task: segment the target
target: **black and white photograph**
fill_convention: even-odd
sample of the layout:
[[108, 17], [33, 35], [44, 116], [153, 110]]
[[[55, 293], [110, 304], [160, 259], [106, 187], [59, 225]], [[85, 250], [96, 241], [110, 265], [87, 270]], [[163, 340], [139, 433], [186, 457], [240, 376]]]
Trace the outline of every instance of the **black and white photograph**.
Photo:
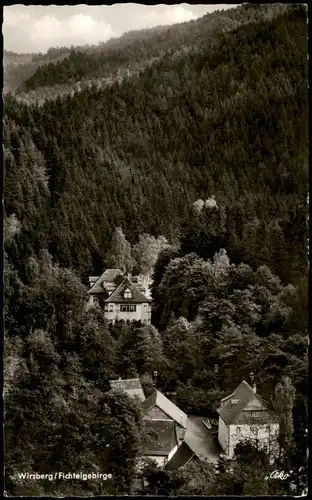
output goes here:
[[308, 325], [309, 229], [308, 6], [303, 3], [262, 3], [229, 4], [161, 4], [117, 3], [110, 5], [7, 5], [3, 7], [3, 377], [4, 496], [20, 497], [171, 496], [207, 497], [306, 496], [308, 456]]

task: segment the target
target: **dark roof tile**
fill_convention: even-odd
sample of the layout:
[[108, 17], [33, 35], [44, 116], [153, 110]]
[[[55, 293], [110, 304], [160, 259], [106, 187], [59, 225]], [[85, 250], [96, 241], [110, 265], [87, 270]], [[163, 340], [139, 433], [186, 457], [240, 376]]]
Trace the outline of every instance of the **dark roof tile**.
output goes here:
[[107, 269], [97, 280], [94, 284], [90, 289], [88, 293], [92, 294], [97, 293], [105, 293], [105, 291], [103, 287], [103, 283], [104, 281], [109, 282], [115, 282], [117, 276], [123, 276], [122, 270], [118, 269]]
[[195, 454], [187, 444], [186, 442], [183, 442], [179, 447], [176, 452], [173, 456], [168, 462], [166, 466], [167, 469], [174, 470], [184, 466], [195, 456]]
[[143, 454], [149, 456], [156, 455], [167, 456], [177, 444], [176, 438], [175, 427], [175, 423], [171, 421], [151, 420], [144, 420], [145, 432], [142, 444], [143, 450]]
[[187, 427], [187, 420], [188, 418], [186, 414], [160, 392], [156, 390], [143, 402], [142, 406], [143, 412], [146, 414], [149, 410], [155, 406], [157, 406], [165, 413], [174, 420], [180, 425], [186, 429]]
[[[150, 303], [151, 299], [147, 298], [139, 289], [135, 284], [131, 282], [129, 278], [126, 277], [122, 282], [116, 289], [108, 298], [105, 302], [110, 303], [110, 302], [115, 303]], [[130, 289], [132, 293], [132, 298], [124, 298], [124, 289]]]
[[[223, 420], [228, 426], [235, 422], [236, 419], [240, 414], [246, 406], [250, 400], [254, 397], [261, 401], [262, 404], [266, 407], [264, 400], [254, 392], [250, 385], [244, 380], [239, 385], [231, 395], [231, 399], [226, 403], [224, 407], [217, 409], [218, 413]], [[237, 400], [236, 404], [232, 405], [231, 400]], [[223, 402], [228, 398], [223, 398]]]

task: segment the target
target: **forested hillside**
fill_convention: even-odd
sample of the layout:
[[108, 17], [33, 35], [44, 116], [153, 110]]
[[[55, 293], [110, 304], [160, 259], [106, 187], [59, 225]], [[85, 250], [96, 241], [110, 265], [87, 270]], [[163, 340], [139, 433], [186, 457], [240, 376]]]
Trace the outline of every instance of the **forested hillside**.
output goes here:
[[[35, 89], [39, 85], [59, 84], [61, 78], [70, 87], [78, 78], [94, 80], [130, 64], [128, 77], [100, 88], [95, 84], [73, 94], [33, 105], [25, 93], [22, 102], [11, 94], [5, 96], [4, 139], [5, 181], [5, 302], [6, 486], [13, 495], [86, 495], [131, 493], [136, 459], [141, 447], [142, 424], [140, 409], [128, 398], [108, 393], [110, 378], [140, 376], [145, 389], [150, 391], [152, 370], [159, 370], [159, 389], [176, 392], [176, 401], [184, 411], [202, 415], [215, 414], [216, 403], [253, 370], [261, 395], [273, 401], [275, 387], [285, 376], [290, 377], [296, 392], [291, 423], [280, 413], [284, 427], [278, 467], [296, 470], [297, 493], [305, 483], [307, 407], [307, 236], [308, 150], [307, 19], [305, 6], [244, 6], [208, 16], [194, 22], [150, 32], [140, 41], [135, 33], [96, 49], [72, 51], [62, 62], [41, 67], [24, 85]], [[158, 257], [154, 270], [153, 296], [155, 303], [154, 326], [119, 325], [109, 328], [100, 308], [85, 308], [88, 275], [97, 275], [120, 259], [136, 270]], [[290, 494], [285, 485], [259, 485], [253, 472], [243, 465], [235, 488], [223, 475], [212, 478], [210, 470], [198, 467], [196, 488], [189, 473], [170, 477], [163, 490], [155, 483], [152, 494]], [[80, 468], [113, 472], [114, 480], [103, 485], [83, 482], [42, 482], [39, 486], [16, 478], [20, 470], [71, 471]], [[135, 73], [132, 66], [149, 60], [149, 65]], [[113, 58], [104, 51], [115, 50]]]
[[[203, 220], [193, 223], [190, 207], [196, 199], [215, 195], [219, 208], [219, 215], [216, 247], [223, 246], [234, 260], [253, 264], [270, 263], [272, 270], [288, 282], [296, 279], [306, 265], [307, 168], [307, 77], [305, 13], [298, 10], [261, 23], [251, 23], [232, 32], [220, 35], [213, 44], [174, 59], [168, 56], [136, 77], [97, 92], [93, 87], [71, 97], [46, 102], [41, 108], [23, 106], [10, 97], [6, 99], [5, 151], [7, 168], [6, 191], [6, 212], [8, 216], [14, 213], [23, 226], [15, 245], [23, 245], [27, 255], [35, 251], [36, 245], [46, 245], [61, 264], [74, 267], [83, 279], [92, 271], [92, 262], [105, 247], [115, 226], [122, 226], [129, 241], [134, 242], [140, 233], [162, 234], [170, 239], [182, 236], [185, 247], [209, 256], [209, 251], [199, 247], [203, 238], [195, 237], [194, 231], [208, 233], [213, 230]], [[25, 182], [32, 185], [27, 189]]]
[[[167, 27], [163, 26], [151, 29], [129, 32], [118, 38], [112, 39], [97, 46], [91, 46], [77, 47], [58, 62], [53, 61], [46, 65], [41, 64], [35, 72], [27, 78], [19, 88], [18, 95], [27, 101], [31, 101], [33, 97], [40, 99], [68, 93], [72, 90], [79, 90], [86, 87], [92, 80], [96, 80], [97, 86], [105, 86], [113, 80], [121, 81], [125, 77], [146, 68], [152, 63], [166, 55], [176, 57], [191, 50], [195, 51], [200, 50], [202, 44], [206, 46], [208, 38], [222, 32], [230, 31], [237, 27], [248, 23], [272, 18], [285, 10], [285, 6], [282, 4], [273, 6], [258, 6], [258, 10], [249, 5], [241, 10], [232, 9], [213, 13], [205, 16], [199, 20]], [[35, 94], [31, 93], [26, 94], [22, 91], [28, 91], [36, 89]]]
[[11, 51], [4, 50], [4, 55], [3, 59], [4, 67], [4, 93], [14, 91], [36, 72], [37, 68], [41, 65], [44, 65], [53, 62], [55, 63], [70, 54], [70, 49], [66, 47], [59, 48], [51, 48], [44, 54], [40, 53], [36, 54], [17, 54]]

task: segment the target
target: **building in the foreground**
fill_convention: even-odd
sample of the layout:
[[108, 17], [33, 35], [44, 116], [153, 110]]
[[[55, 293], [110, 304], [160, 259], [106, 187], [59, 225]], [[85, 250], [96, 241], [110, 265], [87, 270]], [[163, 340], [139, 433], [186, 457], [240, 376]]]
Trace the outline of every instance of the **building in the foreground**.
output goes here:
[[179, 439], [177, 433], [177, 428], [174, 421], [166, 420], [150, 420], [146, 419], [144, 423], [144, 429], [143, 450], [142, 459], [150, 459], [156, 462], [158, 466], [165, 466], [172, 456], [174, 456], [179, 446]]
[[218, 410], [219, 417], [218, 438], [220, 445], [226, 456], [231, 459], [234, 457], [234, 451], [237, 444], [244, 441], [249, 441], [266, 451], [271, 458], [276, 454], [277, 446], [277, 438], [279, 430], [279, 425], [277, 417], [270, 411], [266, 403], [256, 392], [256, 387], [253, 388], [244, 380], [235, 390], [232, 394], [221, 400], [220, 406]]
[[188, 424], [188, 416], [160, 392], [156, 389], [142, 404], [143, 415], [144, 414], [146, 434], [143, 445], [143, 458], [153, 459], [160, 466], [164, 466], [173, 456], [176, 452], [178, 448], [183, 442]]
[[113, 324], [117, 321], [121, 320], [134, 322], [138, 321], [146, 325], [151, 324], [151, 305], [152, 301], [150, 293], [150, 282], [142, 277], [138, 277], [124, 276], [119, 269], [108, 269], [99, 277], [89, 277], [90, 287], [88, 292], [89, 296], [89, 305], [99, 304], [103, 309], [109, 324]]
[[110, 380], [110, 385], [112, 390], [116, 390], [126, 392], [130, 397], [137, 398], [142, 402], [146, 399], [139, 378], [131, 379], [122, 379], [120, 378], [116, 380]]

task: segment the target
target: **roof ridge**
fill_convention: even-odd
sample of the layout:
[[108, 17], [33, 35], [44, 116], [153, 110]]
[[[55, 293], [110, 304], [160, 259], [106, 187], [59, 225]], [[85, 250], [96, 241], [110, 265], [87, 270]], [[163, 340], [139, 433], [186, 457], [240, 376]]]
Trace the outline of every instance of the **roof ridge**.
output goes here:
[[108, 298], [111, 299], [117, 292], [124, 282], [125, 281], [125, 277], [123, 280], [116, 288]]
[[250, 384], [245, 380], [243, 380], [236, 389], [241, 385], [243, 384], [252, 391], [254, 392], [254, 391]]
[[103, 272], [97, 279], [90, 289], [89, 288], [88, 292], [89, 294], [92, 290], [98, 283], [103, 276], [105, 272], [104, 270]]
[[[245, 403], [240, 409], [236, 416], [234, 418], [232, 422], [232, 423], [236, 423], [234, 422], [236, 421], [238, 417], [250, 401], [252, 399], [253, 395], [251, 394], [249, 398], [245, 401]], [[240, 399], [239, 400], [240, 402]]]
[[126, 380], [140, 380], [140, 377], [137, 377], [133, 378], [115, 378], [110, 380], [110, 382], [126, 382]]
[[109, 269], [105, 269], [97, 279], [90, 289], [89, 288], [88, 293], [92, 293], [91, 292], [93, 289], [100, 281], [103, 277], [106, 272], [109, 271], [120, 271], [121, 274], [123, 272], [120, 269], [116, 268], [107, 268]]
[[154, 402], [155, 393], [156, 394], [158, 393], [157, 389], [155, 389], [146, 399], [144, 403], [148, 402], [150, 400], [152, 401], [151, 406], [148, 406], [147, 411], [154, 405], [155, 405], [156, 401], [156, 397]]
[[130, 285], [131, 286], [135, 288], [140, 292], [140, 291], [136, 283], [133, 282], [130, 278], [126, 276], [125, 279]]
[[[174, 403], [162, 393], [156, 389], [156, 403], [154, 404], [157, 404], [157, 394], [159, 394], [162, 399], [169, 402], [169, 405], [176, 408], [180, 413], [182, 417], [180, 421], [179, 421], [171, 415], [166, 410], [162, 409], [170, 418], [172, 418], [184, 427], [185, 427], [182, 422], [182, 419], [183, 417], [183, 420], [188, 418], [186, 413], [182, 410]], [[185, 424], [187, 423], [185, 422], [184, 422]]]
[[144, 297], [146, 303], [147, 302], [151, 302], [151, 300], [142, 293], [136, 284], [131, 281], [131, 279], [126, 276], [125, 276], [123, 280], [106, 300], [105, 302], [113, 302], [114, 297], [118, 294], [122, 286], [129, 284], [131, 290], [137, 293], [141, 299], [141, 301]]
[[[256, 393], [246, 380], [243, 380], [236, 388], [234, 392], [227, 397], [222, 400], [226, 404], [222, 407], [218, 408], [218, 413], [228, 426], [229, 424], [235, 423], [241, 414], [249, 403], [254, 398], [261, 404], [263, 408], [269, 411], [268, 403], [263, 399], [261, 395]], [[234, 407], [231, 403], [231, 400], [237, 398], [239, 400]]]
[[221, 402], [222, 402], [229, 398], [235, 394], [235, 392], [233, 392], [228, 396], [227, 396], [222, 399], [221, 398]]

